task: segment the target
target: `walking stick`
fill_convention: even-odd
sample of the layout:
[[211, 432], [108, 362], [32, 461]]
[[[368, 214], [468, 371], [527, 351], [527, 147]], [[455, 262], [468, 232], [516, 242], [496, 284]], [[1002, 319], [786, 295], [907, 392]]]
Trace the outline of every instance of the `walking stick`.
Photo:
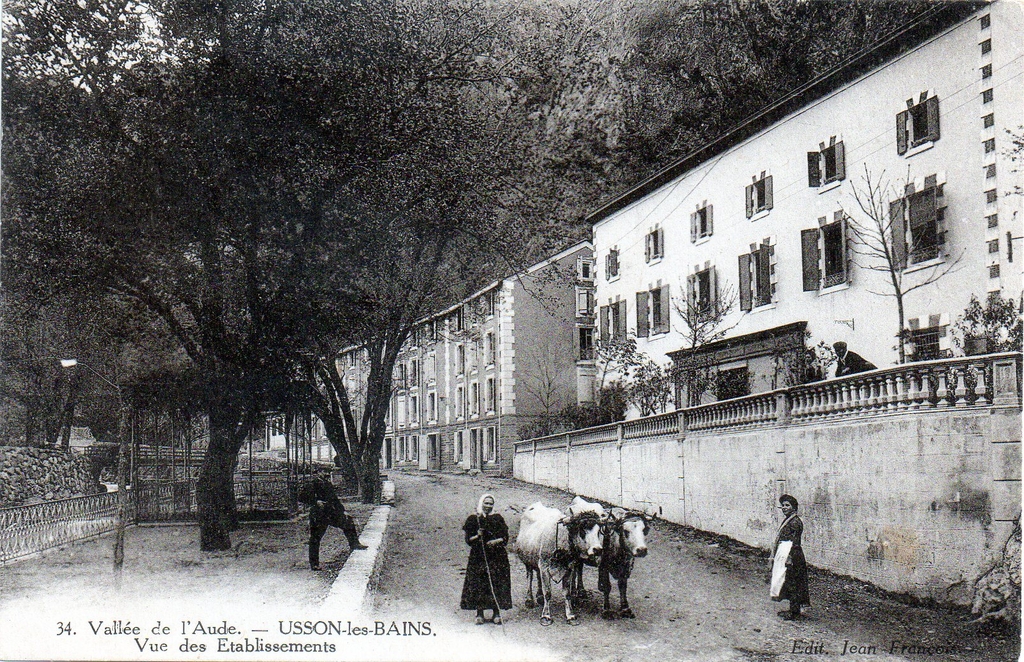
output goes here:
[[[493, 584], [491, 573], [487, 556], [486, 545], [483, 539], [483, 530], [479, 513], [476, 514], [478, 529], [478, 536], [480, 540], [489, 585], [491, 594], [495, 607], [495, 611], [500, 611], [500, 607]], [[502, 619], [500, 624], [502, 628], [503, 634], [505, 634], [504, 623], [504, 619]]]

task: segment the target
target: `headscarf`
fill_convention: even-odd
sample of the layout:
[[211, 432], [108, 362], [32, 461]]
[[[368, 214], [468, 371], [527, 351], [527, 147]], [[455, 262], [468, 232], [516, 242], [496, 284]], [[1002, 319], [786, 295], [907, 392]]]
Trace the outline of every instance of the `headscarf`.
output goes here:
[[494, 500], [493, 495], [489, 493], [485, 493], [479, 498], [476, 510], [478, 516], [484, 517], [487, 515], [483, 510], [483, 503], [485, 499], [489, 497]]

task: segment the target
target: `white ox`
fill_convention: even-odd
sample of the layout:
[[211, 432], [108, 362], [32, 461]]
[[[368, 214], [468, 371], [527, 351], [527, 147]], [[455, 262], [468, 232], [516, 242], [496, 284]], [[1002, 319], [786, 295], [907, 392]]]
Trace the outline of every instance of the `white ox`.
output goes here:
[[571, 580], [571, 592], [575, 595], [584, 595], [582, 576], [583, 565], [597, 565], [599, 574], [598, 586], [604, 597], [603, 618], [613, 618], [616, 614], [610, 609], [611, 576], [617, 580], [620, 596], [620, 609], [617, 616], [633, 619], [634, 615], [628, 603], [627, 595], [628, 581], [636, 558], [644, 558], [647, 554], [646, 534], [649, 530], [649, 517], [643, 512], [614, 507], [608, 514], [600, 504], [589, 502], [577, 496], [573, 500], [568, 510], [573, 513], [591, 512], [602, 516], [602, 529], [604, 536], [602, 556], [598, 562], [581, 557]]
[[565, 517], [562, 512], [537, 502], [526, 509], [522, 514], [516, 545], [517, 554], [527, 570], [529, 586], [526, 607], [533, 607], [532, 583], [534, 571], [538, 574], [538, 600], [544, 600], [541, 621], [543, 625], [550, 625], [551, 582], [555, 574], [559, 574], [565, 597], [565, 614], [568, 623], [575, 624], [577, 618], [573, 611], [568, 579], [577, 559], [582, 555], [593, 559], [600, 556], [602, 549], [603, 535], [598, 517], [592, 513], [583, 513], [575, 516]]

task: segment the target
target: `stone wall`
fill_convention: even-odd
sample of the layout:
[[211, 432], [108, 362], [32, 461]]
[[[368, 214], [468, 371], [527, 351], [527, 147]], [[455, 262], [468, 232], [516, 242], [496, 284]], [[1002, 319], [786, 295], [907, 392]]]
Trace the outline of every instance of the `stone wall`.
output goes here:
[[6, 507], [96, 493], [104, 491], [91, 475], [89, 463], [86, 458], [69, 452], [47, 448], [23, 447], [6, 447], [0, 447], [0, 507]]
[[[856, 399], [829, 397], [821, 391], [850, 391], [843, 379], [813, 388], [816, 398], [807, 399], [808, 386], [676, 412], [677, 423], [664, 416], [625, 422], [616, 429], [592, 429], [516, 444], [515, 477], [658, 515], [670, 521], [726, 536], [768, 550], [782, 518], [776, 501], [783, 492], [797, 496], [805, 528], [803, 546], [810, 564], [867, 581], [885, 589], [946, 603], [971, 604], [977, 581], [1003, 562], [1002, 551], [1018, 525], [1021, 509], [1021, 426], [1018, 378], [1019, 358], [998, 357], [989, 363], [987, 379], [976, 398], [958, 377], [946, 388], [946, 364], [925, 365], [942, 379], [915, 381], [911, 368], [892, 369], [853, 381]], [[905, 378], [913, 389], [893, 386]], [[888, 384], [885, 388], [867, 388], [868, 382]]]

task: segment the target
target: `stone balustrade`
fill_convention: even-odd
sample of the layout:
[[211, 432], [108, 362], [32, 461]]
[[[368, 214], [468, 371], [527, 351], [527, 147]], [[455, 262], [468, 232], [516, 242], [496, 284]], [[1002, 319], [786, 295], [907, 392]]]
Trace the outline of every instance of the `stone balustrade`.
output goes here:
[[516, 443], [516, 452], [581, 444], [645, 438], [688, 431], [704, 433], [765, 425], [809, 422], [901, 412], [991, 406], [995, 404], [1019, 406], [1022, 357], [1017, 352], [989, 355], [911, 363], [789, 388], [691, 407], [673, 412], [533, 439]]

